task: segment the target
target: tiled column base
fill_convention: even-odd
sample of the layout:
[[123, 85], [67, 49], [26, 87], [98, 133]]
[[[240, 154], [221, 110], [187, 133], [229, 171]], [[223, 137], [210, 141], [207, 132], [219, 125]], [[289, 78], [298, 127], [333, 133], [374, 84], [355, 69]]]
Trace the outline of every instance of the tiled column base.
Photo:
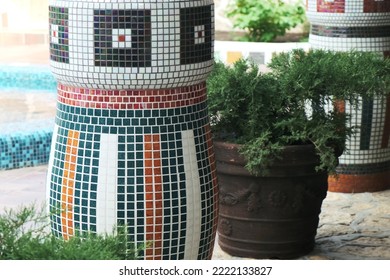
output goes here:
[[307, 0], [307, 15], [311, 25], [309, 43], [315, 48], [325, 48], [338, 51], [346, 51], [351, 50], [381, 52], [389, 50], [390, 40], [390, 16], [390, 3], [386, 0], [311, 0]]
[[[389, 140], [390, 130], [390, 99], [384, 100], [373, 100], [362, 100], [357, 110], [350, 108], [346, 111], [351, 117], [351, 125], [357, 127], [357, 133], [352, 138], [347, 140], [346, 145], [349, 150], [340, 157], [340, 164], [337, 171], [338, 176], [329, 178], [329, 191], [353, 193], [358, 192], [372, 192], [390, 188], [390, 144]], [[390, 1], [364, 0], [336, 0], [332, 1], [320, 0], [307, 0], [307, 16], [311, 23], [311, 29], [309, 41], [312, 47], [337, 51], [346, 51], [353, 50], [383, 53], [385, 57], [389, 56], [390, 46]]]
[[339, 174], [335, 177], [336, 176], [330, 176], [328, 180], [328, 190], [332, 192], [352, 193], [371, 192], [382, 191], [390, 188], [389, 177], [390, 179], [390, 170], [388, 170], [380, 173], [359, 175], [355, 174], [345, 175], [347, 174]]
[[386, 98], [376, 98], [372, 100], [362, 100], [358, 107], [356, 108], [348, 103], [343, 102], [339, 108], [346, 111], [351, 118], [349, 126], [356, 127], [356, 132], [351, 138], [346, 141], [347, 152], [340, 156], [339, 161], [340, 163], [336, 171], [338, 176], [329, 178], [329, 191], [350, 193], [363, 192], [371, 192], [384, 190], [390, 187], [390, 97]]
[[57, 116], [49, 167], [48, 190], [51, 207], [60, 207], [63, 211], [52, 218], [52, 229], [56, 235], [67, 239], [78, 231], [111, 232], [115, 224], [126, 225], [130, 242], [143, 248], [141, 255], [143, 259], [211, 259], [217, 223], [218, 197], [214, 156], [207, 110], [205, 81], [213, 66], [214, 16], [213, 0], [192, 1], [118, 0], [88, 0], [49, 0], [51, 70], [59, 83]]
[[147, 247], [140, 254], [145, 259], [210, 259], [212, 254], [217, 223], [217, 212], [218, 196], [214, 156], [206, 102], [206, 88], [204, 82], [196, 85], [164, 90], [92, 90], [72, 87], [58, 84], [58, 104], [56, 122], [53, 138], [52, 153], [49, 164], [48, 185], [51, 208], [61, 207], [61, 211], [52, 217], [52, 229], [55, 235], [68, 239], [78, 231], [85, 232], [89, 231], [101, 233], [112, 232], [114, 225], [126, 225], [129, 238], [136, 246]]

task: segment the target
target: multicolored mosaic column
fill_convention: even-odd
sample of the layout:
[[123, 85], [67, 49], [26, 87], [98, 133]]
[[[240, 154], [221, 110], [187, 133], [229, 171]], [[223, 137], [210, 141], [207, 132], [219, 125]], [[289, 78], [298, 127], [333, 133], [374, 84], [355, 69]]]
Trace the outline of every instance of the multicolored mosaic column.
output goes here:
[[51, 69], [58, 82], [58, 105], [49, 166], [47, 194], [51, 207], [61, 207], [62, 211], [52, 217], [52, 230], [56, 236], [68, 239], [78, 231], [90, 231], [99, 233], [112, 232], [114, 225], [123, 224], [127, 226], [129, 238], [137, 246], [147, 246], [142, 255], [144, 259], [211, 259], [217, 225], [218, 195], [214, 155], [207, 109], [205, 80], [213, 66], [214, 24], [214, 8], [212, 0], [193, 1], [173, 0], [112, 1], [106, 0], [60, 1], [50, 0], [50, 39]]
[[[342, 106], [351, 117], [351, 125], [359, 127], [358, 133], [346, 143], [349, 152], [340, 156], [340, 164], [338, 168], [338, 178], [329, 177], [329, 190], [339, 192], [354, 192], [377, 191], [390, 188], [390, 97], [386, 100], [377, 98], [371, 99], [363, 99], [356, 109], [347, 103]], [[307, 15], [311, 23], [311, 29], [309, 42], [313, 48], [321, 48], [338, 51], [347, 51], [351, 50], [366, 51], [382, 53], [386, 57], [390, 56], [390, 0], [308, 0]]]

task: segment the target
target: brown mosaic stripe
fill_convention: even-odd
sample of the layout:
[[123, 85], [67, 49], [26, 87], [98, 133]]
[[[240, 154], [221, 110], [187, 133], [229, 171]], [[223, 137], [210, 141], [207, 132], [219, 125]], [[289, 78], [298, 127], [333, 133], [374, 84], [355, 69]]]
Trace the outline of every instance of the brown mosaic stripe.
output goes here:
[[163, 245], [162, 243], [163, 227], [162, 223], [163, 213], [163, 197], [162, 182], [161, 157], [160, 136], [156, 134], [154, 135], [144, 135], [144, 144], [145, 188], [145, 195], [146, 227], [145, 231], [146, 235], [146, 241], [150, 243], [145, 250], [145, 260], [162, 260], [162, 249]]
[[333, 104], [334, 108], [340, 113], [345, 113], [345, 109], [346, 105], [345, 100], [335, 100]]
[[339, 174], [336, 176], [329, 176], [328, 181], [328, 190], [332, 192], [352, 193], [371, 192], [382, 191], [390, 188], [390, 170], [388, 170], [380, 173], [359, 175], [354, 174], [348, 175], [343, 174]]
[[189, 106], [201, 103], [206, 100], [206, 86], [205, 81], [197, 85], [169, 89], [153, 90], [111, 90], [89, 89], [79, 88], [68, 86], [61, 84], [58, 85], [58, 101], [61, 103], [73, 106], [87, 108], [110, 109], [122, 109], [126, 110], [149, 109], [163, 109]]

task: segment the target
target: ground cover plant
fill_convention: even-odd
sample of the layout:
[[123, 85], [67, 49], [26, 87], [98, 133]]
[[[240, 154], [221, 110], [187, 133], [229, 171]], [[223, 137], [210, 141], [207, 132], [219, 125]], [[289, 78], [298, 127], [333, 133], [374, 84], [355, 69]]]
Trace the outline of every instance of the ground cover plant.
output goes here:
[[119, 227], [115, 230], [115, 234], [102, 234], [90, 233], [78, 234], [66, 241], [60, 238], [55, 237], [50, 231], [49, 220], [47, 215], [45, 209], [39, 209], [33, 205], [31, 206], [24, 206], [16, 210], [10, 209], [6, 209], [4, 213], [0, 215], [0, 260], [130, 260], [137, 259], [137, 254], [139, 251], [134, 249], [127, 239], [125, 232], [125, 227]]

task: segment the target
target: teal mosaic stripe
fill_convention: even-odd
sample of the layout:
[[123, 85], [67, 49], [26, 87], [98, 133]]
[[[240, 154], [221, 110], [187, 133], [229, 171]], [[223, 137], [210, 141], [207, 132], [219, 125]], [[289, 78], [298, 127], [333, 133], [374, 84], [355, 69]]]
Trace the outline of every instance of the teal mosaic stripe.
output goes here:
[[68, 131], [62, 128], [58, 128], [57, 139], [53, 139], [55, 142], [54, 160], [53, 163], [52, 170], [49, 170], [50, 174], [50, 191], [49, 200], [50, 212], [54, 213], [51, 217], [52, 233], [58, 237], [62, 237], [61, 214], [61, 193], [63, 181], [63, 174], [65, 158], [66, 146], [66, 142]]
[[212, 234], [215, 216], [215, 207], [214, 209], [215, 202], [213, 198], [214, 197], [213, 180], [211, 171], [211, 167], [209, 163], [208, 149], [207, 145], [206, 130], [204, 126], [194, 130], [194, 132], [197, 158], [201, 189], [202, 212], [201, 235], [198, 256], [198, 260], [207, 259], [212, 249], [213, 244], [212, 240], [213, 236]]
[[141, 134], [149, 134], [164, 133], [176, 130], [182, 131], [205, 126], [208, 122], [207, 106], [205, 101], [201, 103], [193, 106], [171, 109], [147, 110], [120, 110], [96, 109], [75, 107], [59, 103], [57, 111], [56, 124], [62, 127], [73, 130], [81, 131], [85, 131], [89, 133], [106, 133], [122, 135]]
[[[95, 221], [85, 217], [84, 209], [93, 210], [95, 197], [83, 196], [83, 192], [88, 192], [92, 195], [95, 191], [94, 168], [98, 166], [99, 136], [103, 133], [118, 134], [117, 222], [128, 225], [128, 232], [130, 240], [136, 240], [138, 245], [144, 245], [145, 238], [144, 177], [144, 136], [148, 134], [160, 134], [163, 199], [163, 236], [162, 259], [183, 259], [185, 250], [187, 224], [186, 220], [187, 216], [186, 177], [184, 168], [181, 131], [194, 130], [196, 153], [201, 190], [202, 216], [198, 259], [204, 259], [208, 257], [213, 244], [212, 235], [215, 212], [213, 197], [213, 186], [209, 159], [205, 127], [208, 123], [208, 116], [205, 102], [192, 106], [173, 109], [145, 110], [118, 110], [83, 108], [58, 103], [56, 123], [63, 131], [72, 130], [80, 131], [75, 193], [76, 200], [74, 205], [80, 205], [81, 211], [75, 210], [75, 227], [79, 227], [83, 230], [94, 230]], [[83, 205], [84, 200], [90, 200], [91, 205]], [[66, 140], [58, 139], [66, 144]]]
[[[99, 158], [99, 149], [100, 135], [94, 135], [81, 132], [80, 134], [75, 175], [74, 192], [74, 205], [73, 209], [74, 215], [74, 223], [75, 229], [87, 232], [90, 231], [96, 231], [96, 208], [97, 186], [97, 169]], [[61, 219], [61, 198], [63, 183], [64, 166], [68, 135], [69, 130], [59, 127], [54, 154], [54, 160], [52, 170], [48, 170], [51, 174], [50, 183], [50, 190], [49, 205], [55, 213], [52, 218], [52, 226], [53, 232], [57, 237], [62, 236]]]
[[184, 167], [184, 163], [182, 145], [182, 136], [179, 130], [173, 133], [161, 134], [161, 146], [163, 194], [164, 206], [163, 235], [163, 259], [184, 259], [184, 251], [185, 239], [187, 228], [187, 220], [186, 216], [187, 210], [187, 198], [185, 181], [186, 177]]
[[74, 204], [74, 218], [75, 228], [84, 231], [96, 231], [96, 209], [98, 173], [99, 158], [100, 136], [99, 134], [94, 135], [88, 134], [85, 132], [80, 132], [77, 162], [75, 178], [75, 191], [74, 195], [75, 199]]
[[[144, 197], [143, 144], [143, 136], [141, 135], [129, 134], [131, 135], [118, 135], [118, 167], [117, 190], [117, 216], [119, 224], [126, 224], [128, 229], [129, 239], [137, 243], [136, 246], [144, 246], [144, 226], [145, 224]], [[144, 252], [140, 252], [140, 256], [142, 256]]]

